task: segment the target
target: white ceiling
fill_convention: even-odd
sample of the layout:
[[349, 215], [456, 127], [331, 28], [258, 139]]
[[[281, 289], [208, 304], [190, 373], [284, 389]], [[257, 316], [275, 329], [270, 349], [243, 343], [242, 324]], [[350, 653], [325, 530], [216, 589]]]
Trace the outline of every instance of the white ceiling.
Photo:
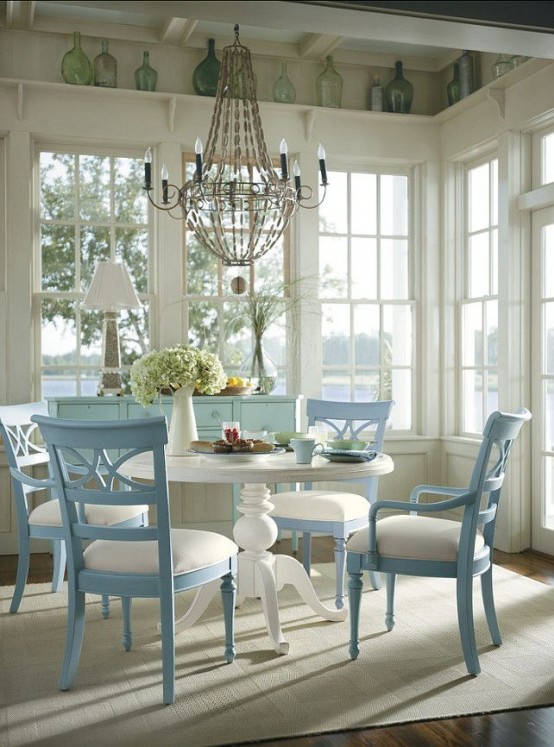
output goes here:
[[[301, 59], [321, 59], [331, 52], [344, 62], [370, 64], [378, 57], [402, 58], [409, 66], [436, 71], [449, 64], [464, 49], [484, 52], [516, 54], [554, 59], [554, 2], [503, 3], [461, 2], [410, 3], [253, 1], [247, 2], [194, 2], [180, 1], [134, 2], [71, 0], [29, 2], [22, 0], [0, 2], [0, 26], [23, 30], [66, 34], [78, 29], [84, 35], [146, 43], [205, 47], [207, 38], [214, 37], [218, 48], [232, 42], [234, 24], [240, 24], [240, 40], [249, 46], [254, 54]], [[496, 16], [504, 8], [513, 15], [491, 21], [467, 17], [473, 13], [486, 14], [489, 7]], [[462, 13], [466, 18], [454, 18], [451, 13]]]

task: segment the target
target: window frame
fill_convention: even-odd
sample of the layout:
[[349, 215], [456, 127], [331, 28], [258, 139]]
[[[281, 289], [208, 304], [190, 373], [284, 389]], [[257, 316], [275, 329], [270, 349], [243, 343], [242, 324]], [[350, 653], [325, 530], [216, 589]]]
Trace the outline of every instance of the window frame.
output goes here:
[[[45, 396], [42, 390], [42, 384], [44, 367], [42, 361], [42, 304], [44, 300], [51, 299], [65, 300], [79, 304], [84, 298], [86, 291], [58, 291], [42, 289], [41, 201], [40, 161], [42, 153], [56, 153], [80, 156], [95, 156], [111, 158], [131, 158], [142, 162], [144, 157], [144, 149], [124, 147], [118, 145], [92, 146], [43, 139], [34, 141], [33, 154], [33, 201], [35, 205], [33, 227], [33, 245], [31, 318], [33, 349], [33, 396], [38, 399]], [[147, 292], [137, 292], [138, 297], [147, 309], [148, 321], [148, 335], [151, 348], [155, 323], [154, 317], [156, 306], [153, 290], [154, 264], [155, 266], [153, 208], [147, 201], [147, 222], [146, 226], [147, 242]], [[84, 372], [88, 372], [99, 378], [99, 367], [83, 366], [81, 362], [81, 356], [77, 353], [75, 363], [70, 365], [75, 371], [75, 380], [76, 396], [83, 396], [81, 392]], [[110, 258], [114, 258], [113, 243], [113, 233], [115, 222], [110, 219]], [[77, 321], [76, 338], [79, 342], [79, 350], [82, 346], [79, 323]], [[122, 364], [121, 368], [122, 372], [128, 371], [130, 367]], [[85, 376], [85, 380], [90, 380], [91, 376]]]

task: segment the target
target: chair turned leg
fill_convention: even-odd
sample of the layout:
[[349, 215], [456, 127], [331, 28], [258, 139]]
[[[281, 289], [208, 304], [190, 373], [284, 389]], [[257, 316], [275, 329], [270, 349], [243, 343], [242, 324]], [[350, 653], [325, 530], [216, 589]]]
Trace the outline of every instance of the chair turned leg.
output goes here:
[[52, 588], [52, 592], [58, 592], [62, 589], [66, 565], [66, 549], [65, 542], [61, 540], [53, 540], [53, 565]]
[[490, 567], [481, 577], [481, 588], [484, 607], [485, 612], [491, 638], [493, 644], [499, 647], [502, 643], [502, 639], [498, 624], [495, 607], [494, 598], [492, 578], [493, 568], [491, 563]]
[[123, 629], [122, 643], [125, 650], [128, 651], [131, 649], [132, 645], [131, 614], [132, 597], [122, 597], [121, 600], [122, 607]]
[[163, 703], [168, 705], [174, 703], [175, 697], [175, 611], [174, 598], [172, 590], [168, 590], [168, 596], [161, 596], [160, 603], [161, 635], [162, 661]]
[[481, 672], [476, 644], [475, 636], [473, 615], [472, 582], [472, 575], [467, 573], [462, 573], [458, 576], [457, 583], [457, 604], [459, 628], [464, 657], [467, 669], [470, 674], [475, 676]]
[[380, 573], [376, 571], [369, 571], [369, 577], [371, 585], [374, 590], [378, 590], [382, 588], [382, 584], [381, 577]]
[[19, 552], [16, 579], [14, 591], [9, 609], [10, 613], [16, 613], [19, 609], [26, 584], [28, 576], [30, 558], [29, 539], [26, 534], [19, 538]]
[[395, 588], [396, 574], [388, 573], [386, 577], [386, 603], [385, 626], [389, 632], [393, 629], [395, 624], [394, 617], [394, 606]]
[[361, 596], [363, 585], [361, 568], [360, 571], [349, 571], [348, 588], [349, 592], [350, 624], [350, 633], [349, 654], [352, 660], [358, 659], [359, 651], [359, 621]]
[[345, 596], [344, 591], [344, 582], [346, 563], [346, 537], [334, 537], [334, 553], [336, 569], [336, 590], [335, 605], [337, 609], [342, 609], [344, 606], [344, 600]]
[[85, 593], [81, 592], [73, 592], [70, 588], [69, 595], [67, 617], [66, 645], [60, 680], [60, 689], [64, 691], [70, 688], [76, 673], [78, 667], [81, 651], [83, 639], [85, 622]]
[[102, 601], [101, 603], [102, 611], [102, 616], [105, 620], [109, 617], [110, 611], [110, 606], [109, 595], [105, 594], [101, 597]]
[[303, 532], [303, 540], [302, 544], [303, 550], [303, 566], [308, 576], [310, 575], [311, 565], [311, 533], [307, 532]]
[[222, 577], [221, 590], [222, 602], [224, 615], [225, 635], [225, 644], [224, 657], [226, 662], [230, 663], [234, 661], [236, 653], [234, 633], [234, 625], [235, 617], [234, 613], [236, 594], [236, 586], [233, 573], [229, 573]]

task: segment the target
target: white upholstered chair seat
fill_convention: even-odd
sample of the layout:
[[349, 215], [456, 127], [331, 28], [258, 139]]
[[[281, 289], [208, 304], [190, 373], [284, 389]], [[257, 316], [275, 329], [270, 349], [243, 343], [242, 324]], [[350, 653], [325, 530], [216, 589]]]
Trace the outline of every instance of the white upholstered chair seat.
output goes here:
[[342, 522], [360, 518], [368, 517], [368, 501], [363, 497], [352, 493], [320, 490], [303, 490], [278, 493], [271, 496], [271, 501], [276, 508], [270, 513], [273, 518], [282, 516], [294, 519], [303, 519], [315, 521], [335, 521]]
[[[419, 516], [399, 515], [385, 518], [377, 521], [377, 546], [379, 555], [389, 557], [426, 560], [453, 561], [457, 560], [461, 526], [460, 522], [444, 519]], [[356, 553], [367, 553], [369, 546], [369, 528], [360, 530], [351, 536], [347, 543], [347, 550]], [[475, 553], [483, 548], [484, 540], [481, 532], [477, 531], [475, 542]]]
[[[148, 512], [148, 506], [109, 506], [91, 505], [86, 507], [85, 512], [88, 523], [104, 526], [111, 526], [139, 516]], [[29, 515], [28, 520], [29, 524], [38, 526], [41, 525], [62, 526], [62, 522], [59, 503], [58, 499], [53, 499], [45, 502], [36, 507]]]
[[[97, 540], [86, 548], [83, 555], [86, 569], [105, 572], [149, 574], [159, 574], [158, 553], [158, 544], [154, 541], [136, 541], [132, 542]], [[233, 541], [219, 534], [202, 530], [172, 529], [171, 534], [173, 557], [173, 574], [177, 575], [211, 566], [237, 553], [240, 549]]]

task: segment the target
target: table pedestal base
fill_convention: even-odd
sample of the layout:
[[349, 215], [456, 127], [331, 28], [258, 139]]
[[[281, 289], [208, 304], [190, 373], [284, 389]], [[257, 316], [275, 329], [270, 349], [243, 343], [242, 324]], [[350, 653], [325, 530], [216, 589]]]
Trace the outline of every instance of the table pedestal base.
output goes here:
[[[241, 499], [238, 510], [242, 515], [235, 524], [233, 534], [236, 543], [244, 549], [238, 556], [238, 584], [237, 597], [239, 601], [248, 597], [260, 598], [272, 647], [280, 654], [288, 654], [289, 644], [285, 641], [280, 625], [277, 592], [288, 584], [293, 585], [304, 602], [317, 614], [330, 621], [344, 621], [348, 613], [347, 609], [328, 608], [319, 601], [309, 577], [302, 565], [295, 558], [285, 555], [275, 555], [267, 550], [276, 541], [278, 532], [276, 524], [268, 513], [273, 509], [270, 493], [265, 484], [245, 484], [241, 490]], [[193, 625], [206, 609], [214, 595], [219, 591], [220, 581], [215, 581], [200, 587], [187, 613], [175, 623], [179, 629]]]

